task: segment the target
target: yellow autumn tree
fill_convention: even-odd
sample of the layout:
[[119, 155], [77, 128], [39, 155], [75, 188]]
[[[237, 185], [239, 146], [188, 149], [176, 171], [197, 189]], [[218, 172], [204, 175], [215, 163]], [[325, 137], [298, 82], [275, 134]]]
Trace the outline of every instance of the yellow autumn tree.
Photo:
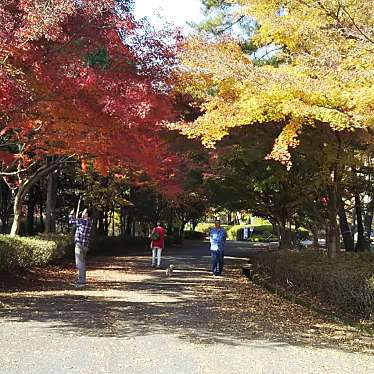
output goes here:
[[[276, 64], [260, 63], [242, 49], [242, 40], [226, 36], [219, 38], [206, 38], [200, 35], [192, 37], [186, 41], [181, 51], [182, 68], [179, 77], [179, 87], [203, 98], [203, 115], [192, 124], [180, 124], [183, 133], [191, 137], [200, 137], [205, 145], [212, 146], [230, 132], [230, 128], [244, 125], [278, 123], [284, 128], [274, 143], [273, 149], [267, 157], [280, 161], [290, 169], [292, 162], [289, 149], [298, 145], [298, 135], [305, 126], [321, 126], [330, 128], [332, 136], [339, 138], [339, 131], [365, 132], [369, 134], [374, 126], [374, 8], [368, 0], [230, 0], [236, 7], [237, 17], [253, 17], [258, 24], [251, 41], [261, 50], [278, 49], [271, 54], [277, 60]], [[331, 193], [332, 210], [331, 218], [335, 223], [331, 229], [336, 231], [336, 194]], [[338, 170], [332, 170], [333, 190], [337, 188], [336, 183]]]
[[[182, 63], [189, 68], [183, 72], [183, 82], [187, 82], [188, 88], [201, 93], [206, 98], [203, 108], [206, 114], [199, 118], [194, 125], [188, 127], [187, 134], [193, 136], [200, 136], [206, 145], [211, 145], [226, 135], [231, 127], [274, 121], [285, 123], [285, 132], [275, 145], [283, 149], [280, 156], [284, 154], [284, 143], [290, 138], [294, 144], [295, 133], [304, 125], [327, 125], [336, 130], [374, 127], [374, 9], [366, 0], [327, 0], [323, 1], [303, 0], [284, 1], [266, 0], [236, 1], [240, 6], [237, 12], [255, 18], [260, 25], [252, 40], [260, 49], [270, 45], [279, 46], [278, 65], [257, 65], [242, 49], [239, 42], [233, 39], [205, 40], [200, 37], [193, 37], [187, 41], [181, 53]], [[275, 146], [273, 156], [277, 158]]]

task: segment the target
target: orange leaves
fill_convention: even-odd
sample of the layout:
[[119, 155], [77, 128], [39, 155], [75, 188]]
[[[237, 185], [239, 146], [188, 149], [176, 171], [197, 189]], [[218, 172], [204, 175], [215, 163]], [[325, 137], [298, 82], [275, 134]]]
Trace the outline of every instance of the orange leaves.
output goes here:
[[[82, 171], [87, 171], [90, 165], [105, 176], [113, 168], [130, 168], [142, 174], [147, 174], [154, 184], [177, 185], [179, 180], [176, 168], [179, 161], [171, 156], [163, 138], [162, 130], [165, 122], [174, 119], [173, 99], [167, 88], [170, 81], [170, 69], [175, 62], [174, 47], [162, 40], [162, 35], [150, 32], [135, 22], [129, 13], [130, 3], [125, 1], [120, 4], [112, 0], [95, 0], [78, 2], [74, 0], [23, 0], [19, 1], [13, 0], [9, 6], [0, 5], [0, 22], [6, 23], [9, 30], [0, 42], [0, 56], [7, 47], [15, 71], [19, 72], [3, 83], [4, 72], [0, 68], [0, 94], [13, 100], [0, 101], [0, 109], [9, 108], [6, 126], [12, 129], [11, 138], [6, 140], [20, 145], [23, 155], [30, 154], [34, 160], [42, 161], [46, 156], [76, 155], [81, 162]], [[7, 131], [0, 126], [1, 138]], [[28, 97], [21, 106], [21, 98]], [[18, 158], [26, 165], [26, 159]], [[13, 77], [22, 76], [22, 81]]]
[[81, 162], [81, 168], [84, 173], [86, 173], [88, 170], [88, 164], [86, 160], [82, 159]]
[[102, 158], [98, 158], [94, 160], [93, 165], [94, 169], [104, 176], [106, 176], [108, 175], [110, 170], [110, 165], [111, 167], [109, 160], [106, 157]]
[[286, 166], [287, 170], [291, 169], [292, 164], [291, 157], [289, 150], [291, 148], [296, 148], [299, 144], [299, 140], [297, 139], [299, 130], [301, 129], [301, 123], [296, 121], [292, 121], [283, 128], [280, 134], [275, 141], [273, 148], [270, 154], [265, 159], [272, 159], [278, 161], [282, 164]]

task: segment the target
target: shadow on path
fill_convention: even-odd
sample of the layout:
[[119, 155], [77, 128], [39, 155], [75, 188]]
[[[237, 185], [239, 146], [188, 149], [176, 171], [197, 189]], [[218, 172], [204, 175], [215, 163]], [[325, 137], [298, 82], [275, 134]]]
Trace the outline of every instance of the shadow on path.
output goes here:
[[166, 278], [164, 270], [151, 269], [149, 256], [99, 257], [89, 258], [88, 285], [85, 289], [75, 289], [70, 283], [73, 279], [73, 266], [55, 267], [44, 273], [43, 279], [38, 279], [26, 289], [0, 293], [0, 315], [3, 327], [7, 321], [22, 322], [42, 322], [45, 328], [63, 334], [128, 338], [162, 333], [175, 335], [190, 342], [209, 344], [218, 342], [231, 345], [241, 345], [250, 340], [265, 339], [272, 341], [275, 347], [287, 344], [337, 348], [350, 351], [359, 350], [368, 352], [373, 349], [373, 338], [340, 323], [332, 323], [304, 308], [267, 292], [241, 276], [241, 267], [252, 250], [247, 243], [232, 242], [227, 245], [224, 277], [211, 277], [209, 271], [210, 259], [207, 242], [186, 242], [184, 246], [171, 248], [164, 253], [164, 266], [170, 263], [174, 264], [175, 270], [171, 278]]

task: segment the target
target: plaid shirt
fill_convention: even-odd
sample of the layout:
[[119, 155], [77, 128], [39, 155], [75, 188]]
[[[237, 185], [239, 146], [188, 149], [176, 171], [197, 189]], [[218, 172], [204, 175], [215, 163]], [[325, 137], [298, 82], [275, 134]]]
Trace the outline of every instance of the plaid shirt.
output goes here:
[[85, 247], [88, 247], [90, 239], [90, 235], [92, 224], [91, 220], [90, 219], [76, 218], [72, 215], [70, 215], [69, 218], [69, 223], [75, 225], [76, 227], [74, 242], [79, 244]]

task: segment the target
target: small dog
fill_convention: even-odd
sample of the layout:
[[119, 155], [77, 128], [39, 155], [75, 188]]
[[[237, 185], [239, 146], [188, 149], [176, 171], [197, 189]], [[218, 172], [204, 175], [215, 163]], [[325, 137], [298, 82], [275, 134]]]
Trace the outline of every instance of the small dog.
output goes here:
[[169, 265], [169, 268], [168, 266], [165, 273], [166, 277], [170, 277], [172, 275], [174, 268], [174, 266], [173, 265]]

